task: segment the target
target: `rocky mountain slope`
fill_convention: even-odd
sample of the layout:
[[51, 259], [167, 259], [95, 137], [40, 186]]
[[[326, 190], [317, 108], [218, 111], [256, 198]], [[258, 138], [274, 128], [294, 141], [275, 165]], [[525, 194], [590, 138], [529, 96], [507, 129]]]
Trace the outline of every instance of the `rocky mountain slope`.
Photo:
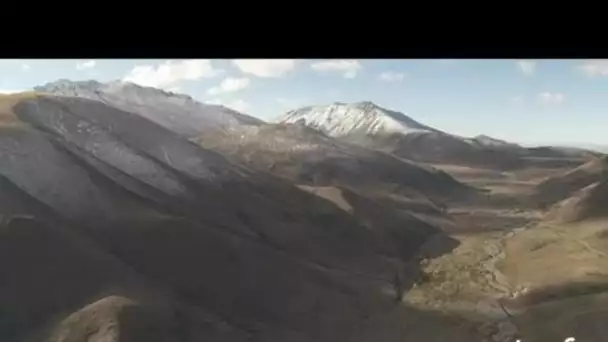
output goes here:
[[549, 219], [564, 222], [576, 222], [589, 219], [608, 217], [608, 178], [606, 180], [594, 183], [583, 188], [577, 191], [570, 197], [552, 206], [546, 216]]
[[363, 136], [385, 134], [398, 133], [405, 134], [415, 132], [439, 132], [435, 129], [417, 122], [402, 113], [390, 110], [380, 107], [369, 101], [364, 101], [350, 104], [337, 102], [327, 106], [311, 106], [293, 110], [287, 113], [279, 119], [280, 122], [289, 123], [294, 123], [301, 122], [334, 137], [341, 137], [357, 135]]
[[[207, 147], [229, 156], [233, 155], [231, 149], [235, 149], [235, 142], [239, 147], [247, 146], [250, 155], [254, 154], [256, 158], [246, 158], [273, 168], [285, 170], [285, 160], [270, 163], [269, 158], [277, 160], [277, 153], [269, 154], [272, 150], [289, 149], [292, 156], [288, 159], [299, 163], [298, 167], [290, 167], [300, 174], [289, 177], [299, 182], [310, 182], [314, 176], [316, 183], [325, 183], [334, 178], [348, 179], [347, 183], [360, 182], [357, 178], [363, 174], [355, 164], [364, 164], [368, 170], [362, 180], [370, 178], [397, 185], [404, 182], [410, 185], [419, 184], [421, 179], [414, 170], [423, 170], [410, 162], [399, 162], [392, 158], [341, 143], [326, 136], [319, 135], [310, 130], [305, 133], [301, 130], [282, 131], [273, 125], [265, 125], [262, 121], [220, 106], [202, 104], [185, 95], [169, 93], [158, 89], [121, 82], [100, 83], [95, 81], [73, 82], [65, 79], [34, 88], [37, 91], [58, 96], [77, 97], [97, 100], [117, 108], [140, 115], [187, 138], [204, 139]], [[434, 191], [449, 192], [458, 187], [444, 186], [446, 181], [435, 184], [427, 180], [422, 182], [429, 191], [434, 187]], [[404, 168], [399, 174], [393, 165], [392, 171], [378, 173], [379, 165], [388, 163]], [[450, 177], [440, 172], [435, 172], [449, 182]], [[331, 166], [323, 166], [314, 160], [322, 160]], [[296, 134], [286, 139], [289, 133]], [[400, 181], [392, 181], [396, 176]], [[316, 146], [316, 151], [309, 146]], [[372, 173], [370, 167], [375, 167]]]
[[[45, 85], [36, 89], [63, 96], [90, 98], [102, 101], [149, 118], [183, 136], [188, 137], [183, 131], [162, 121], [165, 115], [159, 108], [170, 108], [171, 116], [183, 119], [188, 128], [196, 127], [190, 116], [198, 116], [198, 122], [214, 123], [221, 122], [220, 126], [203, 126], [196, 141], [205, 147], [230, 158], [237, 164], [242, 163], [263, 172], [268, 171], [285, 178], [290, 182], [315, 186], [340, 186], [355, 187], [366, 192], [368, 198], [372, 189], [399, 193], [412, 201], [406, 204], [401, 203], [401, 208], [428, 211], [441, 215], [440, 208], [444, 200], [473, 195], [474, 191], [443, 172], [384, 154], [338, 141], [304, 125], [280, 125], [264, 124], [260, 121], [235, 112], [216, 113], [218, 106], [210, 106], [191, 101], [181, 101], [188, 97], [168, 93], [152, 88], [141, 87], [127, 83], [72, 82], [64, 80]], [[436, 231], [421, 221], [414, 230], [420, 230], [422, 238]], [[415, 239], [407, 240], [404, 235], [399, 241], [406, 247]], [[403, 223], [409, 226], [414, 218], [408, 217]], [[380, 230], [385, 228], [376, 226]]]
[[263, 122], [223, 106], [203, 104], [186, 95], [168, 92], [156, 88], [140, 86], [129, 82], [115, 81], [107, 83], [102, 83], [95, 81], [82, 81], [58, 80], [34, 88], [35, 91], [60, 96], [78, 97], [97, 100], [122, 110], [139, 114], [152, 121], [185, 137], [194, 137], [204, 132], [234, 130], [244, 126], [254, 126]]
[[237, 165], [218, 154], [187, 141], [186, 119], [172, 127], [170, 122], [159, 123], [161, 111], [147, 111], [143, 105], [128, 104], [135, 113], [91, 99], [25, 93], [0, 97], [0, 271], [7, 275], [0, 285], [0, 334], [4, 341], [84, 341], [94, 339], [106, 341], [336, 341], [394, 341], [416, 338], [427, 341], [470, 340], [471, 336], [440, 316], [394, 305], [394, 298], [405, 281], [408, 258], [386, 254], [383, 242], [352, 216], [329, 201], [299, 189], [287, 181]]
[[583, 188], [599, 181], [608, 175], [608, 157], [598, 157], [580, 166], [558, 174], [547, 177], [538, 184], [535, 188], [533, 197], [540, 206], [546, 207], [571, 196], [575, 192]]
[[205, 147], [219, 152], [233, 160], [263, 172], [267, 171], [297, 184], [304, 189], [334, 202], [367, 226], [386, 248], [387, 254], [406, 256], [413, 249], [409, 246], [419, 245], [438, 230], [438, 225], [424, 222], [425, 214], [433, 218], [448, 219], [443, 212], [446, 202], [477, 196], [476, 190], [457, 181], [442, 171], [361, 147], [339, 141], [304, 125], [294, 124], [267, 124], [236, 134], [229, 132], [221, 132], [217, 134], [202, 134], [196, 141]]
[[197, 141], [207, 148], [213, 149], [231, 157], [235, 160], [261, 170], [269, 171], [285, 177], [296, 183], [320, 186], [337, 185], [365, 189], [384, 189], [396, 193], [401, 193], [412, 197], [429, 196], [443, 199], [468, 195], [473, 193], [473, 189], [457, 181], [446, 173], [432, 167], [402, 159], [387, 154], [337, 140], [323, 133], [300, 124], [265, 124], [237, 135], [228, 133], [210, 134], [202, 134]]
[[[319, 130], [333, 137], [386, 151], [401, 157], [429, 163], [450, 163], [503, 169], [524, 167], [531, 162], [525, 158], [545, 156], [538, 151], [532, 151], [518, 145], [482, 135], [472, 138], [466, 138], [447, 133], [420, 123], [402, 113], [381, 107], [369, 101], [353, 103], [336, 103], [324, 106], [311, 106], [289, 111], [276, 121], [282, 123], [294, 123], [299, 122]], [[573, 157], [569, 154], [558, 154], [558, 158]], [[547, 157], [556, 158], [555, 154]], [[581, 158], [586, 156], [576, 155]]]

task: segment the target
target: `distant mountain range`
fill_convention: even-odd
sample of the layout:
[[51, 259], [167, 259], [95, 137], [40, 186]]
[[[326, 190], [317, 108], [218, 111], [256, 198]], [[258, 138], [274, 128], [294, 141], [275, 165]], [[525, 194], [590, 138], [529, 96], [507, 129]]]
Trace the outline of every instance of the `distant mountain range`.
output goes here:
[[500, 168], [512, 168], [527, 165], [530, 157], [571, 158], [586, 158], [594, 153], [589, 151], [569, 148], [547, 147], [526, 148], [519, 145], [483, 135], [470, 138], [462, 137], [447, 133], [418, 122], [402, 113], [384, 108], [368, 101], [353, 103], [335, 103], [323, 106], [309, 106], [287, 112], [275, 121], [282, 123], [300, 123], [319, 130], [330, 136], [346, 141], [386, 151], [401, 157], [424, 162], [437, 163], [450, 163]]

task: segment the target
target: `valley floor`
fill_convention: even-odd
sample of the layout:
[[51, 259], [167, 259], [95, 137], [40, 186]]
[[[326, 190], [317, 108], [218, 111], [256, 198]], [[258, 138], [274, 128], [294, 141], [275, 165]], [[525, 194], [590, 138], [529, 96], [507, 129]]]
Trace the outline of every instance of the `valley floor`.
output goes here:
[[[574, 332], [590, 341], [596, 341], [608, 331], [599, 327], [601, 318], [607, 318], [608, 312], [600, 310], [595, 301], [606, 303], [606, 280], [608, 276], [608, 264], [604, 259], [608, 244], [597, 244], [595, 240], [584, 237], [606, 233], [608, 226], [600, 222], [573, 236], [566, 227], [548, 227], [541, 224], [542, 213], [528, 203], [530, 192], [540, 179], [556, 170], [528, 170], [518, 173], [495, 172], [442, 165], [438, 166], [462, 181], [488, 191], [485, 199], [479, 203], [452, 206], [449, 211], [455, 223], [449, 234], [461, 243], [451, 252], [435, 258], [431, 257], [423, 261], [422, 279], [404, 296], [404, 302], [420, 309], [440, 312], [450, 315], [464, 328], [477, 330], [490, 341], [514, 341], [517, 337], [524, 341], [562, 341]], [[538, 302], [515, 305], [517, 301], [532, 289], [541, 293], [554, 284], [565, 284], [574, 280], [584, 282], [573, 297], [571, 288], [541, 296]], [[584, 278], [574, 270], [586, 269]], [[426, 247], [432, 249], [432, 240]], [[585, 330], [581, 326], [594, 327]], [[556, 326], [555, 320], [562, 322]], [[537, 252], [544, 248], [544, 253]]]

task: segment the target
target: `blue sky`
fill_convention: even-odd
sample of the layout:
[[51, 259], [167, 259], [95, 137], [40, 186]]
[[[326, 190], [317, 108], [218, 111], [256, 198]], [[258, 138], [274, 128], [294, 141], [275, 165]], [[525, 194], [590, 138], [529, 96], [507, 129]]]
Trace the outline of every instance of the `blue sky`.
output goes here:
[[0, 60], [0, 92], [8, 93], [27, 89], [39, 84], [63, 78], [74, 80], [96, 79], [102, 81], [121, 79], [189, 94], [202, 102], [220, 103], [265, 120], [273, 119], [288, 110], [307, 105], [369, 100], [388, 108], [400, 111], [423, 123], [451, 133], [467, 136], [483, 134], [523, 144], [608, 145], [608, 115], [608, 60], [170, 60]]

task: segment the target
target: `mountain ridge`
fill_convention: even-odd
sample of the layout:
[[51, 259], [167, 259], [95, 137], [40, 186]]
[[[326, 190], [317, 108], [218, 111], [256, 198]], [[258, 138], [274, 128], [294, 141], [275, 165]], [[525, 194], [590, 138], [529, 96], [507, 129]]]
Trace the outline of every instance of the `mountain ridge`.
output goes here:
[[92, 80], [86, 81], [72, 81], [64, 79], [32, 88], [36, 92], [58, 96], [80, 97], [99, 101], [126, 111], [138, 114], [185, 137], [192, 138], [203, 132], [210, 132], [220, 130], [237, 130], [249, 126], [255, 126], [265, 122], [224, 106], [207, 104], [197, 101], [188, 95], [171, 92], [151, 87], [141, 86], [130, 82], [114, 81], [104, 83]]
[[433, 132], [438, 130], [417, 122], [403, 113], [384, 108], [370, 101], [358, 101], [360, 102], [348, 103], [335, 102], [329, 105], [309, 106], [287, 112], [282, 117], [278, 118], [278, 123], [295, 123], [304, 121], [305, 124], [320, 130], [329, 135], [336, 137], [340, 137], [354, 133], [363, 134], [380, 134], [401, 133], [423, 131], [429, 131]]
[[514, 143], [497, 139], [481, 134], [474, 137], [464, 137], [446, 132], [421, 123], [400, 112], [384, 108], [370, 101], [348, 103], [334, 103], [329, 105], [309, 106], [289, 111], [274, 121], [280, 123], [294, 123], [298, 122], [319, 130], [335, 138], [388, 152], [404, 158], [427, 163], [455, 164], [493, 168], [519, 168], [539, 160], [530, 161], [529, 157], [575, 158], [584, 158], [585, 153], [568, 152], [557, 149], [540, 149], [526, 148]]
[[[114, 342], [130, 341], [128, 336], [145, 336], [148, 341], [164, 341], [177, 332], [188, 342], [200, 341], [205, 334], [221, 333], [223, 324], [216, 319], [202, 327], [203, 312], [209, 312], [238, 331], [215, 340], [240, 341], [245, 334], [248, 340], [273, 341], [372, 341], [375, 334], [385, 334], [387, 341], [398, 341], [404, 334], [394, 302], [394, 275], [404, 271], [406, 259], [387, 256], [367, 228], [336, 205], [269, 174], [258, 172], [232, 162], [214, 151], [197, 146], [182, 135], [143, 116], [92, 99], [44, 94], [0, 96], [0, 215], [1, 254], [0, 271], [14, 276], [0, 283], [0, 334], [10, 342], [22, 341], [29, 337], [36, 342], [56, 341], [59, 336], [70, 336], [76, 341], [87, 340], [88, 327], [99, 330], [100, 338]], [[410, 309], [406, 319], [422, 320], [423, 315]], [[117, 334], [103, 322], [112, 322], [123, 334]], [[375, 324], [396, 322], [388, 331]], [[382, 317], [381, 322], [369, 323], [369, 315]], [[412, 255], [419, 246], [412, 244], [407, 252]], [[28, 197], [45, 209], [37, 211]], [[149, 329], [158, 329], [159, 336], [150, 336]], [[430, 336], [419, 328], [418, 336]]]

